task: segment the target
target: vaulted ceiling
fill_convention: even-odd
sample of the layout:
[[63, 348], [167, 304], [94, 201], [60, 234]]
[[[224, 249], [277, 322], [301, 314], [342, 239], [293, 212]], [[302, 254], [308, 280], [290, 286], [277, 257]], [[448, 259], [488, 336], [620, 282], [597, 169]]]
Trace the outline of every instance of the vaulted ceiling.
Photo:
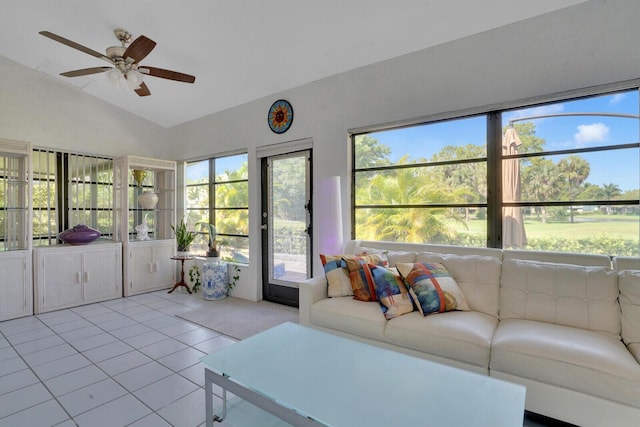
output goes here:
[[[0, 54], [24, 66], [44, 73], [55, 79], [164, 127], [170, 127], [326, 77], [475, 34], [587, 1], [585, 0], [494, 0], [487, 2], [472, 0], [326, 0], [322, 1], [300, 0], [190, 0], [181, 2], [164, 0], [109, 0], [3, 0], [0, 16]], [[153, 95], [144, 97], [109, 84], [105, 73], [72, 78], [59, 76], [60, 72], [110, 65], [102, 60], [42, 36], [37, 32], [47, 30], [101, 53], [108, 47], [120, 45], [113, 32], [117, 28], [123, 28], [135, 36], [144, 35], [158, 43], [141, 64], [178, 71], [197, 76], [194, 85], [148, 76], [144, 79]]]

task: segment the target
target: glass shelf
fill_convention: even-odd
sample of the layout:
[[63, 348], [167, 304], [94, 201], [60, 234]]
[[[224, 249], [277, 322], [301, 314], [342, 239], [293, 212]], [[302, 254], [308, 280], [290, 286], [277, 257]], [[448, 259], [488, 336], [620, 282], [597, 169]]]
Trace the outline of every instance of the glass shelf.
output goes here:
[[31, 212], [30, 208], [31, 198], [31, 185], [28, 179], [31, 167], [31, 144], [17, 141], [0, 140], [0, 251], [23, 250], [31, 249]]
[[[176, 162], [132, 156], [125, 156], [115, 160], [117, 180], [114, 197], [118, 206], [116, 207], [117, 237], [118, 241], [136, 241], [137, 232], [136, 227], [141, 226], [146, 219], [150, 239], [154, 240], [173, 239], [173, 233], [170, 227], [175, 221], [176, 201]], [[144, 192], [152, 192], [158, 195], [158, 200], [156, 206], [152, 208], [146, 208], [139, 205], [138, 198]]]

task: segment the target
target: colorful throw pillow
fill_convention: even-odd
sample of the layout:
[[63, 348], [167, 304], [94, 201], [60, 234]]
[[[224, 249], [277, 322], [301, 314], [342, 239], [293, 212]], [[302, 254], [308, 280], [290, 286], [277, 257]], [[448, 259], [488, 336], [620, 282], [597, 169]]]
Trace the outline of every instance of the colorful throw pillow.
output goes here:
[[384, 315], [387, 320], [412, 312], [415, 308], [406, 286], [395, 268], [389, 269], [382, 267], [369, 264], [363, 267], [365, 270], [369, 270], [375, 284], [375, 291]]
[[440, 313], [448, 311], [457, 310], [467, 311], [470, 310], [462, 292], [455, 281], [443, 265], [438, 263], [398, 263], [396, 266], [420, 312], [425, 316], [432, 313]]
[[377, 301], [374, 281], [369, 270], [362, 267], [368, 264], [372, 264], [380, 266], [387, 266], [388, 262], [386, 256], [382, 254], [375, 254], [373, 255], [365, 255], [359, 256], [355, 255], [349, 256], [344, 256], [342, 260], [347, 269], [353, 293], [355, 299], [363, 301]]
[[388, 265], [386, 256], [382, 255], [374, 255], [360, 256], [348, 254], [336, 255], [328, 255], [320, 254], [320, 258], [324, 269], [328, 287], [328, 297], [335, 297], [350, 296], [354, 295], [353, 287], [346, 261], [351, 261], [355, 260], [355, 265], [352, 265], [354, 272], [353, 276], [356, 283], [356, 287], [361, 288], [363, 283], [361, 273], [356, 270], [361, 270], [361, 266], [360, 261], [367, 263], [382, 265]]
[[348, 273], [342, 261], [342, 257], [347, 255], [328, 255], [320, 254], [321, 261], [324, 269], [328, 287], [328, 297], [334, 297], [351, 296], [353, 293]]

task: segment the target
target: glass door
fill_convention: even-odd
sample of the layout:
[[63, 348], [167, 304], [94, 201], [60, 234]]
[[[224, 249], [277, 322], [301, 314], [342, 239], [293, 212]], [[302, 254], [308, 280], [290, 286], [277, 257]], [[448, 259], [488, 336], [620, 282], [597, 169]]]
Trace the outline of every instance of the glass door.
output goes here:
[[311, 150], [291, 153], [262, 158], [262, 231], [263, 299], [293, 306], [298, 306], [298, 283], [310, 277], [311, 267]]

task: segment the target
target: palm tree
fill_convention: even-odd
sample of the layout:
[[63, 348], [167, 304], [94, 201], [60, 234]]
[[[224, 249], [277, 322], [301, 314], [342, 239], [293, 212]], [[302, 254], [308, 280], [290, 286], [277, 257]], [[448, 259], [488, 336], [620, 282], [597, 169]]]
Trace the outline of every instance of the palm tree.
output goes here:
[[[425, 168], [404, 168], [391, 171], [385, 171], [374, 174], [357, 185], [357, 195], [358, 205], [380, 205], [380, 208], [366, 208], [358, 211], [356, 221], [366, 231], [366, 235], [360, 235], [359, 238], [375, 240], [386, 240], [406, 242], [446, 241], [456, 235], [455, 231], [451, 226], [452, 221], [462, 222], [454, 209], [417, 207], [413, 208], [397, 208], [393, 205], [418, 205], [432, 203], [449, 203], [456, 202], [454, 192], [442, 186], [442, 182], [435, 181]], [[408, 155], [400, 160], [399, 164], [407, 164]]]
[[[573, 201], [575, 200], [580, 191], [580, 187], [590, 174], [590, 165], [586, 160], [579, 156], [575, 155], [571, 155], [559, 161], [558, 166], [560, 173], [566, 180], [568, 201]], [[570, 210], [571, 223], [574, 223], [574, 211], [572, 206]]]
[[[524, 200], [545, 201], [551, 200], [559, 195], [559, 176], [556, 165], [551, 160], [541, 157], [531, 158], [531, 165], [522, 169], [522, 195]], [[545, 206], [540, 206], [535, 213], [542, 213], [542, 223], [547, 223], [547, 212]]]
[[608, 183], [610, 184], [603, 184], [602, 188], [604, 192], [604, 197], [608, 200], [613, 200], [620, 196], [622, 192], [618, 184]]

